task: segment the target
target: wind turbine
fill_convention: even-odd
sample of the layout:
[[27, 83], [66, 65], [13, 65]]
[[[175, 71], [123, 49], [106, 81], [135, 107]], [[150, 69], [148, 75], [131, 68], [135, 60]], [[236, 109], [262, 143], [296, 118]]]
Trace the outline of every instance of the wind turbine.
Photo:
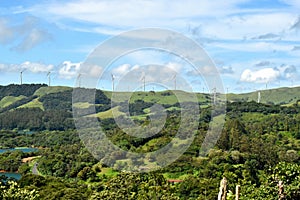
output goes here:
[[260, 103], [261, 99], [261, 93], [262, 92], [258, 91], [258, 98], [257, 103]]
[[81, 78], [82, 74], [80, 72], [77, 77], [79, 88], [81, 87]]
[[114, 82], [115, 78], [113, 74], [111, 74], [112, 84], [112, 91], [114, 91]]
[[20, 73], [20, 83], [22, 86], [23, 82], [23, 72], [27, 71], [25, 70], [27, 69], [23, 69]]
[[174, 90], [176, 90], [176, 78], [177, 74], [175, 74], [172, 78], [173, 81], [174, 79]]
[[48, 85], [50, 88], [51, 78], [51, 73], [50, 70], [47, 74], [48, 80]]
[[143, 73], [143, 77], [142, 75], [141, 81], [143, 81], [143, 89], [145, 93], [145, 75]]
[[216, 87], [215, 87], [212, 89], [213, 93], [213, 102], [215, 106], [216, 104]]

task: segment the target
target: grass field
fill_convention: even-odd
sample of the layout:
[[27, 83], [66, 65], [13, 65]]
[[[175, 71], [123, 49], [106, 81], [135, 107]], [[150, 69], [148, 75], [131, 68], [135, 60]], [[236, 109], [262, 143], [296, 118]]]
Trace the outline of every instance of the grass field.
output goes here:
[[45, 110], [44, 109], [42, 102], [39, 101], [37, 97], [36, 99], [32, 100], [32, 101], [18, 107], [19, 108], [40, 108], [41, 110]]
[[50, 87], [42, 87], [35, 91], [34, 95], [36, 95], [40, 97], [46, 95], [46, 94], [55, 93], [61, 92], [69, 90], [73, 90], [72, 89], [71, 87], [59, 86], [52, 86]]
[[22, 99], [26, 97], [24, 96], [20, 96], [16, 97], [12, 96], [8, 96], [4, 97], [2, 100], [1, 98], [0, 104], [0, 108], [3, 108], [8, 106], [16, 102], [17, 101], [21, 100]]
[[[110, 118], [117, 117], [121, 115], [124, 115], [124, 113], [119, 111], [119, 107], [115, 107], [106, 111], [90, 115], [87, 117], [97, 117], [101, 119], [105, 119]], [[113, 113], [114, 111], [114, 117], [113, 115], [112, 111]]]
[[86, 109], [93, 105], [94, 104], [91, 104], [87, 102], [77, 102], [72, 105], [75, 107], [81, 109]]
[[183, 91], [177, 90], [176, 91], [172, 91], [152, 92], [142, 92], [140, 91], [132, 93], [128, 92], [114, 92], [113, 96], [112, 93], [108, 91], [104, 91], [104, 94], [109, 98], [113, 98], [112, 100], [116, 102], [122, 102], [128, 100], [129, 98], [131, 103], [137, 100], [142, 100], [146, 102], [151, 102], [161, 104], [174, 104], [180, 102], [186, 102], [193, 101], [196, 99], [200, 102], [207, 102], [209, 97], [208, 96], [210, 95], [195, 93], [191, 93]]
[[[285, 104], [289, 105], [295, 103], [299, 98], [300, 100], [300, 87], [296, 87], [292, 88], [283, 87], [283, 88], [272, 89], [268, 90], [262, 90], [260, 91], [261, 95], [261, 103], [269, 103], [271, 102], [275, 104]], [[258, 99], [258, 91], [256, 92], [247, 93], [241, 94], [228, 94], [226, 98], [230, 101], [257, 101]]]

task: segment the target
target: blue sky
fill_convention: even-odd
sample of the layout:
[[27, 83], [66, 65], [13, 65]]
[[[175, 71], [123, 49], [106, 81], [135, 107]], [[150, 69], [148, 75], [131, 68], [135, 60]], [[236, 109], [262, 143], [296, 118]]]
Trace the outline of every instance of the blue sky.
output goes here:
[[[20, 71], [24, 70], [23, 75], [24, 83], [47, 83], [47, 73], [51, 71], [51, 85], [61, 85], [74, 86], [76, 78], [84, 66], [82, 64], [93, 50], [104, 41], [126, 31], [142, 28], [152, 27], [173, 30], [191, 38], [201, 45], [214, 62], [221, 76], [224, 87], [230, 92], [247, 92], [267, 88], [300, 86], [300, 0], [235, 0], [221, 1], [201, 0], [174, 1], [160, 0], [130, 0], [126, 1], [116, 0], [77, 0], [63, 1], [55, 0], [47, 1], [43, 0], [39, 1], [24, 0], [12, 1], [0, 0], [0, 85], [14, 84], [20, 84]], [[191, 83], [196, 91], [208, 90], [201, 77], [193, 76], [189, 71], [190, 66], [185, 62], [173, 56], [153, 51], [140, 51], [121, 57], [110, 66], [100, 66], [92, 71], [90, 75], [99, 76], [103, 73], [105, 74], [97, 87], [105, 89], [111, 89], [111, 77], [106, 74], [113, 74], [116, 82], [139, 66], [153, 63], [167, 66], [171, 73]], [[200, 71], [204, 77], [211, 72], [208, 65]], [[154, 74], [146, 75], [146, 80], [155, 82]], [[156, 85], [152, 84], [146, 89], [155, 89]], [[137, 89], [138, 87], [128, 84], [128, 88]], [[179, 81], [176, 89], [182, 89]], [[174, 79], [169, 78], [169, 83]]]

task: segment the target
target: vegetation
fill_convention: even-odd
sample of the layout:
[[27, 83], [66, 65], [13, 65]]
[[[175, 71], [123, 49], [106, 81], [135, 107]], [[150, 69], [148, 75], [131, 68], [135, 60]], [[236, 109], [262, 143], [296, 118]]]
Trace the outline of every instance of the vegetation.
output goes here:
[[1, 99], [0, 104], [0, 108], [3, 108], [8, 106], [16, 102], [17, 101], [21, 100], [22, 99], [27, 97], [21, 95], [21, 96], [16, 97], [12, 96], [6, 96]]
[[1, 99], [7, 96], [12, 96], [17, 97], [22, 95], [28, 97], [33, 95], [37, 89], [47, 86], [44, 84], [25, 84], [19, 85], [11, 84], [13, 85], [4, 86], [0, 86], [0, 99]]
[[36, 190], [29, 190], [25, 188], [20, 188], [20, 187], [17, 182], [13, 181], [9, 181], [6, 183], [0, 182], [0, 198], [4, 200], [8, 200], [12, 199], [19, 200], [35, 200], [39, 199], [39, 195]]
[[[283, 180], [285, 199], [289, 200], [300, 199], [300, 107], [297, 100], [288, 106], [284, 106], [274, 103], [257, 103], [253, 101], [244, 102], [240, 101], [228, 102], [224, 126], [220, 137], [215, 147], [204, 156], [200, 150], [213, 116], [217, 118], [222, 117], [218, 111], [212, 113], [213, 107], [206, 103], [206, 107], [202, 107], [210, 97], [206, 95], [198, 95], [199, 102], [200, 116], [197, 122], [187, 120], [183, 122], [186, 126], [185, 133], [193, 132], [195, 137], [192, 143], [184, 154], [171, 164], [155, 172], [147, 173], [129, 173], [117, 171], [120, 169], [129, 169], [137, 163], [152, 164], [168, 159], [163, 155], [158, 158], [152, 157], [133, 160], [128, 153], [117, 151], [108, 156], [104, 154], [95, 159], [85, 146], [84, 134], [79, 136], [74, 126], [72, 112], [76, 111], [85, 114], [87, 118], [97, 118], [103, 130], [110, 141], [124, 150], [138, 153], [155, 151], [165, 146], [175, 137], [181, 121], [185, 120], [180, 113], [181, 105], [173, 100], [174, 96], [170, 91], [151, 93], [141, 92], [136, 94], [129, 102], [129, 111], [136, 124], [146, 127], [150, 122], [150, 116], [157, 111], [150, 109], [155, 103], [159, 103], [166, 114], [166, 122], [162, 130], [150, 137], [142, 138], [128, 135], [120, 128], [116, 124], [112, 116], [112, 111], [118, 114], [119, 119], [126, 120], [124, 105], [128, 103], [124, 101], [114, 102], [115, 107], [111, 107], [111, 100], [108, 92], [88, 90], [96, 95], [96, 102], [92, 102], [84, 96], [76, 97], [76, 109], [72, 109], [72, 91], [65, 88], [57, 88], [50, 90], [40, 87], [39, 92], [34, 91], [19, 93], [17, 97], [24, 94], [24, 98], [8, 105], [9, 109], [0, 111], [0, 148], [29, 147], [39, 147], [39, 152], [25, 153], [18, 151], [8, 152], [0, 154], [0, 169], [13, 172], [17, 171], [22, 173], [22, 178], [17, 183], [8, 181], [2, 176], [0, 198], [5, 194], [16, 195], [31, 195], [27, 199], [186, 199], [216, 199], [218, 193], [220, 180], [225, 176], [228, 181], [228, 194], [234, 193], [236, 184], [241, 186], [240, 200], [257, 199], [278, 199], [278, 182]], [[44, 109], [32, 106], [20, 107], [20, 101], [29, 100], [42, 103]], [[40, 156], [29, 163], [23, 163], [22, 158]], [[36, 165], [40, 175], [32, 174], [32, 165]], [[87, 110], [95, 105], [96, 114], [91, 115]], [[193, 124], [199, 124], [197, 130], [192, 130]], [[100, 146], [96, 148], [100, 152], [105, 150]], [[180, 146], [182, 141], [178, 139], [176, 145]], [[191, 102], [185, 102], [185, 105], [195, 105]], [[86, 134], [94, 132], [91, 130], [86, 130]], [[228, 199], [234, 198], [228, 195]]]

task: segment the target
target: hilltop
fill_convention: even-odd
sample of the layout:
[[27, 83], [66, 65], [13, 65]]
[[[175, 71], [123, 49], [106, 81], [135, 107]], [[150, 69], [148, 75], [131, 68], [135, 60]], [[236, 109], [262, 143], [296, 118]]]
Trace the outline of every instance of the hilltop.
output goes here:
[[290, 105], [297, 102], [300, 98], [300, 87], [296, 87], [290, 88], [286, 87], [282, 87], [282, 88], [271, 89], [267, 90], [262, 90], [254, 92], [249, 93], [237, 94], [228, 94], [227, 97], [228, 101], [234, 102], [239, 101], [247, 101], [245, 102], [253, 101], [257, 101], [258, 99], [258, 93], [260, 92], [261, 97], [260, 102], [266, 104], [275, 104], [286, 105]]
[[[72, 94], [73, 88], [64, 86], [52, 86], [50, 87], [44, 84], [24, 84], [22, 85], [16, 85], [0, 86], [0, 110], [9, 110], [21, 108], [30, 108], [35, 107], [44, 109], [45, 103], [41, 102], [44, 99], [49, 97], [56, 101], [59, 96], [54, 94], [59, 94], [66, 97], [59, 100], [65, 102], [70, 101]], [[284, 87], [281, 88], [238, 94], [229, 93], [226, 96], [227, 101], [232, 102], [244, 102], [257, 101], [259, 92], [261, 97], [260, 103], [282, 105], [290, 105], [297, 102], [300, 98], [300, 87], [288, 88]], [[138, 91], [133, 93], [129, 101], [134, 102], [137, 100], [141, 100], [148, 103], [150, 102], [160, 104], [176, 104], [178, 101], [176, 95], [171, 91], [163, 91], [157, 92], [153, 91], [147, 92]], [[201, 105], [210, 104], [212, 100], [212, 95], [205, 93], [195, 93]], [[113, 93], [111, 91], [96, 90], [110, 100]], [[187, 98], [194, 94], [182, 91], [177, 91], [175, 92], [186, 97]], [[80, 104], [74, 106], [88, 106], [85, 101]], [[116, 92], [119, 93], [123, 93], [125, 97], [131, 94], [127, 92]], [[224, 94], [217, 94], [217, 98], [224, 97]], [[123, 101], [127, 99], [119, 99], [119, 101]]]

